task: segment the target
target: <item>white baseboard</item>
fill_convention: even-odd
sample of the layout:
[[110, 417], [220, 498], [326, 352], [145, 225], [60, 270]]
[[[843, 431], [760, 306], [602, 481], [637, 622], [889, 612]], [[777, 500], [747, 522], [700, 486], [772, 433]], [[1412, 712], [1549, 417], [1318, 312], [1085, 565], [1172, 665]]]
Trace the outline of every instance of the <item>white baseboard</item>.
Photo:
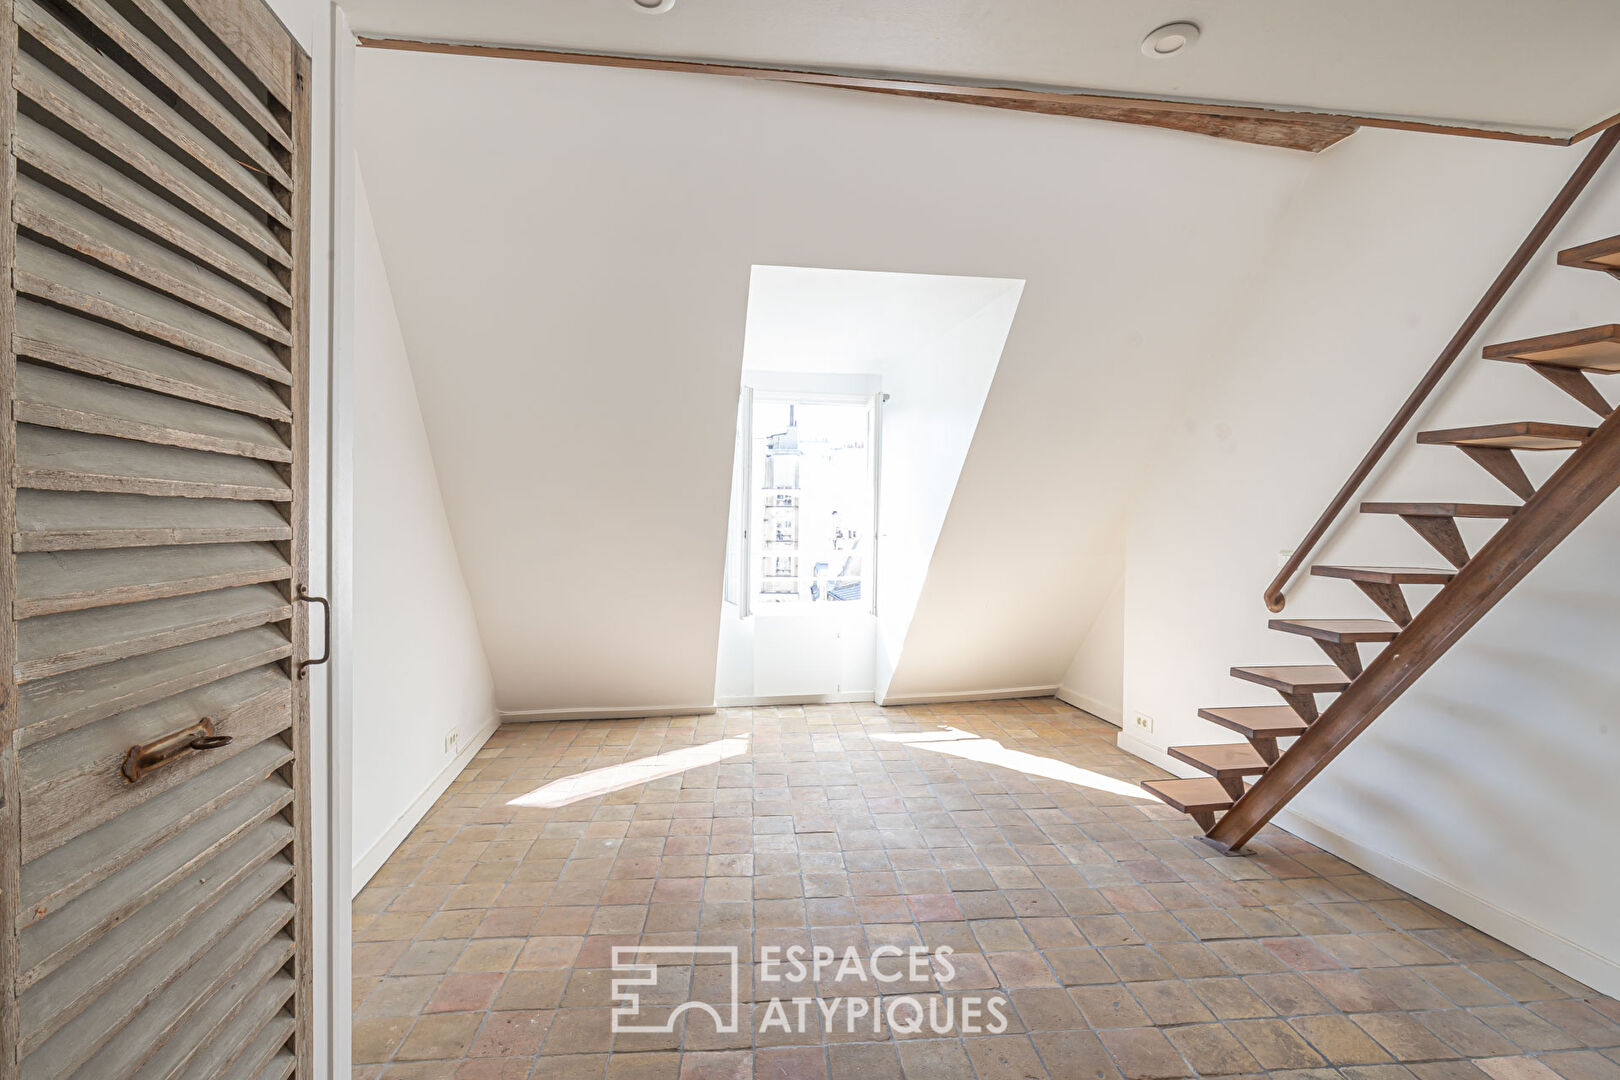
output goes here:
[[881, 706], [981, 701], [1054, 696], [1058, 688], [1055, 684], [1046, 686], [1019, 687], [925, 694], [897, 695], [886, 695], [876, 702]]
[[605, 719], [631, 719], [712, 714], [716, 708], [714, 703], [697, 705], [595, 707], [572, 707], [528, 710], [501, 710], [500, 717], [503, 722], [518, 722]]
[[357, 895], [416, 826], [437, 800], [484, 746], [500, 725], [500, 718], [496, 717], [470, 739], [464, 749], [441, 771], [418, 797], [367, 851], [354, 861], [351, 879], [351, 893]]
[[1420, 899], [1608, 996], [1620, 996], [1620, 961], [1605, 957], [1411, 864], [1368, 847], [1296, 811], [1285, 809], [1273, 820], [1280, 828], [1312, 843]]
[[1068, 687], [1059, 686], [1054, 694], [1057, 698], [1087, 713], [1118, 727], [1123, 727], [1123, 710], [1122, 706], [1105, 702]]
[[858, 692], [812, 695], [796, 695], [753, 697], [717, 697], [716, 706], [721, 708], [744, 707], [766, 707], [783, 705], [849, 703], [874, 702], [874, 694], [871, 690]]
[[[1620, 961], [1607, 958], [1406, 862], [1373, 849], [1291, 809], [1283, 809], [1272, 822], [1280, 828], [1311, 843], [1361, 869], [1609, 996], [1620, 996]], [[1122, 730], [1116, 742], [1121, 749], [1180, 777], [1203, 775], [1198, 770], [1171, 757], [1156, 745]]]

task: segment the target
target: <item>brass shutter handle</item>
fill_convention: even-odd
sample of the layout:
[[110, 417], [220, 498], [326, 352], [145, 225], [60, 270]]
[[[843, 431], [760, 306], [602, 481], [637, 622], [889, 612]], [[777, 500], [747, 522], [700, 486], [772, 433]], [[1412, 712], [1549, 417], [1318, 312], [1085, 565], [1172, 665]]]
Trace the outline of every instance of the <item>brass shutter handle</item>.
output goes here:
[[301, 680], [305, 678], [309, 667], [327, 663], [331, 656], [331, 642], [332, 622], [330, 601], [326, 598], [309, 594], [302, 584], [297, 591], [296, 600], [308, 603], [318, 604], [322, 607], [324, 616], [323, 651], [319, 657], [300, 661], [297, 667], [297, 678]]
[[233, 741], [231, 736], [216, 735], [213, 721], [205, 716], [197, 723], [148, 743], [131, 746], [120, 770], [127, 783], [136, 784], [152, 772], [191, 751], [203, 751], [223, 747]]

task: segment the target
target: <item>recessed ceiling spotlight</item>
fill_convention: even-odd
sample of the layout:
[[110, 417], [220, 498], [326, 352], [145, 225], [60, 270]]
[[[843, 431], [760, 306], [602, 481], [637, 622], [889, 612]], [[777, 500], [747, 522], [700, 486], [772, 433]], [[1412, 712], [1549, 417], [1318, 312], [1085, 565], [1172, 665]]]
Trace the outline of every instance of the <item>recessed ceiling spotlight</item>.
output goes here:
[[1143, 41], [1141, 47], [1142, 54], [1152, 58], [1164, 58], [1181, 53], [1195, 44], [1200, 36], [1200, 28], [1192, 22], [1177, 22], [1162, 26], [1150, 33]]
[[673, 8], [676, 0], [629, 0], [632, 7], [637, 11], [648, 14], [655, 14], [667, 12]]

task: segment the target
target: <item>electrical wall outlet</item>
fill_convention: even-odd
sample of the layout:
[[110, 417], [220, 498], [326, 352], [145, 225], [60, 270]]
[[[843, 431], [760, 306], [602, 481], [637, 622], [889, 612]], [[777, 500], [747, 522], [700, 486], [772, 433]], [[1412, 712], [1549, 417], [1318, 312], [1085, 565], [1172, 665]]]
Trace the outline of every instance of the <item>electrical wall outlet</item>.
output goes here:
[[1277, 569], [1280, 570], [1284, 568], [1295, 553], [1294, 549], [1284, 549], [1278, 551], [1277, 558]]
[[453, 730], [446, 733], [444, 740], [444, 748], [446, 753], [453, 755], [459, 751], [459, 730]]
[[1151, 717], [1141, 713], [1134, 714], [1133, 730], [1140, 734], [1151, 734], [1154, 729], [1154, 721]]

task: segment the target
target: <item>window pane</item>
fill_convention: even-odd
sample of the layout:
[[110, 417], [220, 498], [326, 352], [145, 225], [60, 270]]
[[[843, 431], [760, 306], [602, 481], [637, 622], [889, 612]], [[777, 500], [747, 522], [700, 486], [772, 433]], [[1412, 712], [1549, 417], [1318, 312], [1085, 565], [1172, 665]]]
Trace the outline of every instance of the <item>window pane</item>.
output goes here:
[[837, 605], [861, 600], [864, 583], [863, 553], [873, 501], [869, 460], [870, 409], [868, 405], [755, 398], [752, 522], [757, 574], [756, 606]]

